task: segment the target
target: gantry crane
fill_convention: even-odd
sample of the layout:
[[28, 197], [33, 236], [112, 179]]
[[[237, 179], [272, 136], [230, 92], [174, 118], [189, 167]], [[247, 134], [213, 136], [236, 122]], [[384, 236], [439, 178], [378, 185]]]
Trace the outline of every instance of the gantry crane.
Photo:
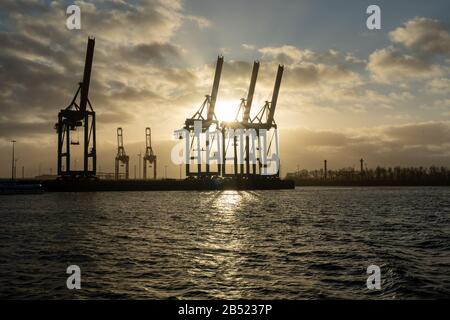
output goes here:
[[[236, 130], [248, 128], [252, 103], [255, 90], [258, 73], [260, 64], [259, 61], [254, 61], [250, 83], [246, 99], [242, 97], [236, 116], [235, 121], [231, 122], [222, 122], [221, 126], [224, 133], [226, 128]], [[245, 151], [245, 162], [246, 166], [244, 169], [244, 163], [240, 162], [240, 172], [238, 172], [238, 154], [237, 149], [238, 143], [236, 134], [233, 138], [233, 148], [234, 170], [234, 174], [226, 174], [226, 157], [227, 149], [223, 154], [222, 176], [243, 175], [250, 173], [249, 136], [245, 135], [245, 145], [243, 140], [243, 136], [240, 137], [242, 141], [239, 141], [240, 151], [241, 156]], [[242, 118], [239, 122], [239, 118], [242, 113]], [[225, 136], [222, 141], [225, 145]]]
[[271, 101], [265, 101], [264, 105], [255, 117], [251, 121], [253, 129], [254, 128], [270, 130], [272, 128], [277, 128], [274, 118], [275, 111], [277, 103], [281, 82], [284, 69], [284, 65], [279, 65], [278, 68], [274, 88]]
[[[208, 152], [210, 151], [210, 144], [214, 143], [214, 138], [210, 142], [208, 133], [206, 139], [206, 148], [201, 147], [200, 137], [192, 134], [195, 130], [195, 125], [196, 121], [201, 121], [201, 130], [203, 133], [209, 130], [214, 125], [218, 128], [219, 124], [215, 113], [215, 109], [223, 63], [223, 56], [218, 56], [215, 72], [214, 80], [211, 95], [206, 95], [204, 101], [197, 112], [190, 118], [186, 119], [184, 128], [190, 133], [186, 138], [189, 146], [189, 150], [185, 150], [189, 153], [188, 159], [193, 160], [197, 159], [197, 172], [190, 172], [190, 164], [187, 160], [186, 167], [186, 176], [205, 176], [220, 175], [220, 164], [218, 171], [212, 172], [208, 163], [206, 165], [206, 170], [202, 172], [201, 156], [201, 152], [205, 150]], [[217, 148], [220, 148], [220, 139], [216, 137]], [[192, 141], [189, 141], [191, 134], [192, 136]], [[209, 158], [209, 153], [205, 156]], [[195, 153], [195, 157], [191, 155]]]
[[[269, 152], [274, 142], [275, 146], [274, 147], [276, 156], [279, 157], [278, 142], [278, 137], [275, 130], [274, 131], [271, 137], [267, 149], [266, 146], [266, 136], [260, 136], [261, 129], [262, 130], [268, 131], [272, 129], [278, 129], [274, 117], [281, 83], [284, 67], [283, 65], [279, 65], [278, 68], [271, 101], [266, 101], [264, 105], [255, 117], [252, 119], [250, 124], [247, 124], [247, 127], [255, 129], [256, 131], [258, 142], [258, 146], [257, 148], [259, 152], [258, 159], [260, 172], [261, 174], [261, 169], [264, 165], [261, 163], [261, 159], [262, 155], [261, 150]], [[269, 175], [272, 176], [279, 177], [279, 167], [275, 174]], [[253, 167], [253, 174], [256, 174], [256, 165], [254, 162]], [[263, 140], [264, 147], [261, 147], [261, 140]]]
[[150, 164], [150, 167], [153, 166], [153, 179], [156, 179], [157, 173], [157, 158], [153, 151], [151, 141], [151, 130], [148, 126], [145, 131], [146, 133], [146, 150], [143, 159], [143, 178], [147, 180], [147, 168]]
[[117, 134], [118, 150], [117, 154], [115, 158], [115, 179], [118, 180], [119, 178], [120, 166], [125, 166], [125, 179], [129, 179], [129, 157], [130, 156], [126, 155], [125, 150], [123, 144], [123, 131], [121, 127], [117, 128]]
[[[58, 176], [64, 178], [95, 177], [96, 173], [96, 132], [95, 113], [89, 99], [89, 90], [95, 43], [95, 39], [91, 37], [88, 38], [84, 70], [83, 80], [79, 85], [78, 89], [69, 106], [59, 112], [58, 117], [58, 123], [54, 125], [58, 135], [58, 146], [57, 150], [58, 154], [57, 166]], [[77, 128], [83, 128], [83, 170], [71, 170], [71, 146], [80, 145], [80, 141], [72, 139], [71, 133], [77, 131]], [[79, 103], [76, 102], [79, 95]]]

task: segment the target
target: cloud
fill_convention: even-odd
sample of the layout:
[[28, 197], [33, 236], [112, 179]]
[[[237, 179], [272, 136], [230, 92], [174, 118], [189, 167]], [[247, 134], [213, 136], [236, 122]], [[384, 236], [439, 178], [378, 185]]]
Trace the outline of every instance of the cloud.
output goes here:
[[162, 65], [169, 64], [173, 61], [177, 62], [177, 60], [180, 60], [182, 55], [182, 49], [177, 46], [167, 43], [148, 43], [146, 44], [142, 44], [123, 46], [120, 50], [122, 59], [127, 62], [131, 62], [144, 65], [150, 63], [154, 63], [158, 65]]
[[285, 45], [280, 47], [265, 47], [258, 50], [262, 55], [263, 62], [268, 61], [274, 63], [280, 63], [285, 65], [285, 73], [283, 85], [284, 88], [291, 88], [297, 90], [301, 90], [305, 88], [311, 88], [331, 84], [339, 84], [345, 86], [351, 83], [356, 85], [361, 80], [359, 72], [365, 64], [364, 60], [356, 58], [351, 53], [345, 54], [333, 49], [322, 52], [318, 52], [307, 49], [302, 50], [296, 47], [289, 45]]
[[333, 65], [344, 65], [348, 67], [353, 66], [365, 66], [365, 60], [357, 58], [351, 53], [347, 53], [345, 54], [337, 50], [333, 49], [326, 50], [325, 52], [319, 52], [308, 49], [301, 49], [291, 45], [286, 45], [279, 47], [266, 47], [258, 49], [259, 52], [263, 54], [263, 59], [274, 61], [285, 64], [298, 64], [309, 63]]
[[427, 78], [439, 76], [441, 73], [439, 66], [435, 64], [431, 64], [430, 62], [411, 55], [404, 54], [392, 47], [377, 50], [370, 55], [367, 67], [372, 74], [372, 75], [377, 81], [389, 83], [390, 82], [407, 78]]
[[[24, 129], [24, 137], [34, 127], [38, 133], [43, 123], [35, 127], [22, 124], [24, 118], [28, 121], [55, 119], [57, 112], [70, 102], [82, 77], [87, 35], [96, 35], [96, 45], [91, 82], [90, 99], [99, 115], [98, 123], [110, 123], [136, 121], [130, 114], [138, 113], [153, 119], [166, 116], [179, 105], [188, 100], [181, 101], [179, 97], [197, 93], [198, 79], [183, 62], [184, 49], [171, 42], [171, 38], [184, 21], [194, 21], [198, 24], [206, 24], [206, 19], [185, 14], [181, 1], [165, 1], [149, 0], [132, 2], [105, 0], [94, 2], [77, 1], [82, 11], [82, 31], [68, 31], [65, 26], [66, 17], [64, 3], [37, 1], [1, 1], [0, 6], [6, 28], [0, 30], [0, 40], [2, 47], [0, 54], [0, 103], [2, 111], [0, 120]], [[21, 130], [13, 130], [19, 139]], [[47, 130], [52, 133], [53, 124]]]
[[441, 99], [437, 100], [434, 102], [434, 106], [440, 108], [444, 109], [445, 108], [450, 108], [450, 98], [448, 99]]
[[389, 33], [390, 38], [394, 43], [398, 43], [403, 45], [407, 48], [430, 55], [441, 54], [450, 55], [450, 32], [448, 26], [438, 20], [422, 17], [417, 17], [406, 22], [403, 27], [400, 27]]
[[102, 124], [113, 124], [128, 123], [134, 120], [135, 119], [134, 115], [124, 111], [122, 112], [103, 112], [98, 114], [98, 118]]
[[241, 45], [241, 47], [247, 50], [256, 50], [256, 46], [255, 46], [251, 44], [247, 44], [245, 43]]
[[418, 123], [396, 126], [384, 129], [383, 132], [388, 139], [407, 145], [440, 145], [450, 143], [450, 123], [446, 122], [427, 122], [425, 123]]
[[169, 40], [177, 29], [181, 26], [183, 18], [182, 9], [181, 5], [179, 1], [173, 1], [145, 0], [146, 1], [128, 2], [115, 2], [113, 7], [109, 6], [110, 2], [103, 6], [81, 1], [76, 2], [80, 5], [82, 14], [82, 27], [103, 39], [116, 42], [134, 43], [165, 42]]
[[427, 90], [432, 93], [437, 94], [445, 94], [450, 93], [450, 79], [446, 78], [437, 78], [439, 79], [434, 79], [430, 82], [427, 85]]
[[355, 139], [348, 136], [343, 133], [331, 131], [319, 131], [321, 130], [316, 131], [304, 129], [300, 129], [295, 133], [301, 136], [301, 145], [308, 147], [344, 147], [352, 143]]
[[450, 55], [450, 34], [448, 26], [437, 20], [423, 17], [416, 17], [408, 21], [401, 27], [397, 28], [389, 33], [389, 37], [393, 45], [374, 51], [369, 57], [369, 62], [367, 67], [376, 81], [387, 83], [402, 80], [422, 80], [441, 76], [449, 70], [438, 59], [440, 55]]
[[185, 18], [186, 20], [194, 22], [200, 29], [204, 29], [212, 27], [213, 23], [209, 20], [204, 17], [198, 16], [189, 15], [185, 16]]
[[424, 122], [401, 125], [385, 126], [359, 130], [353, 129], [337, 131], [333, 130], [318, 130], [304, 129], [282, 130], [280, 134], [281, 148], [281, 157], [284, 163], [290, 164], [284, 170], [296, 170], [295, 163], [299, 164], [301, 168], [321, 168], [324, 159], [329, 159], [329, 168], [337, 168], [357, 166], [360, 158], [364, 158], [369, 167], [384, 166], [408, 165], [417, 166], [422, 165], [427, 166], [432, 163], [438, 165], [446, 165], [450, 159], [450, 122]]
[[265, 47], [258, 50], [263, 54], [263, 59], [268, 59], [277, 61], [284, 64], [291, 64], [300, 61], [302, 58], [303, 54], [301, 50], [293, 46], [289, 45], [287, 45], [280, 47]]
[[[208, 19], [188, 13], [181, 1], [126, 1], [118, 0], [78, 1], [83, 14], [81, 31], [68, 31], [65, 27], [65, 2], [4, 0], [0, 2], [2, 17], [0, 65], [0, 146], [13, 136], [23, 143], [35, 141], [40, 144], [53, 140], [47, 147], [53, 163], [55, 151], [53, 126], [58, 111], [70, 102], [82, 77], [87, 35], [96, 35], [96, 46], [90, 94], [90, 99], [97, 113], [99, 149], [110, 148], [108, 156], [115, 151], [115, 125], [123, 126], [127, 131], [127, 141], [136, 141], [142, 144], [144, 127], [151, 126], [157, 138], [170, 136], [172, 129], [181, 125], [185, 118], [195, 112], [211, 89], [215, 66], [215, 54], [203, 61], [191, 65], [190, 53], [177, 43], [177, 34], [188, 23], [190, 30], [201, 29], [201, 33], [213, 32], [214, 26]], [[269, 45], [259, 48], [251, 44], [241, 44], [244, 55], [252, 54], [262, 59], [255, 95], [253, 112], [271, 96], [278, 64], [283, 63], [285, 67], [278, 107], [277, 121], [281, 128], [307, 123], [314, 127], [328, 127], [328, 131], [300, 130], [283, 142], [283, 162], [289, 165], [298, 161], [291, 153], [295, 150], [302, 149], [310, 155], [295, 154], [313, 163], [331, 154], [344, 165], [364, 154], [383, 161], [400, 158], [412, 161], [416, 159], [410, 150], [423, 151], [433, 148], [431, 161], [445, 157], [447, 132], [436, 124], [424, 124], [406, 127], [373, 128], [372, 132], [350, 132], [338, 128], [349, 126], [373, 126], [388, 121], [392, 123], [413, 119], [416, 100], [422, 105], [432, 106], [441, 113], [448, 105], [449, 84], [447, 62], [438, 55], [445, 54], [446, 47], [441, 45], [442, 36], [433, 31], [434, 36], [405, 37], [409, 33], [428, 33], [424, 28], [407, 24], [391, 33], [392, 46], [378, 49], [368, 57], [332, 49], [317, 51], [288, 44], [277, 46]], [[222, 44], [231, 52], [226, 55], [219, 93], [219, 101], [237, 101], [246, 95], [251, 75], [252, 61], [232, 60], [234, 45]], [[408, 79], [414, 79], [423, 89], [410, 86]], [[397, 111], [398, 115], [386, 115], [388, 109]], [[434, 31], [444, 26], [434, 23]], [[426, 137], [413, 136], [415, 130]], [[438, 141], [437, 146], [426, 142], [431, 140]], [[395, 81], [398, 87], [385, 86]], [[420, 96], [424, 92], [431, 96]], [[111, 160], [102, 156], [105, 162]]]
[[34, 122], [30, 123], [22, 122], [15, 122], [7, 121], [5, 122], [0, 122], [0, 136], [6, 140], [10, 140], [15, 137], [19, 136], [24, 137], [35, 137], [39, 135], [43, 135], [50, 134], [54, 132], [53, 130], [54, 122]]
[[338, 83], [342, 84], [351, 82], [355, 83], [359, 81], [360, 79], [359, 75], [344, 66], [339, 65], [333, 66], [329, 66], [322, 64], [306, 64], [289, 68], [289, 72], [286, 76], [286, 84], [296, 88], [300, 88], [303, 86], [312, 86], [321, 85], [329, 83]]
[[278, 47], [265, 47], [258, 50], [262, 55], [263, 62], [267, 61], [275, 63], [280, 63], [285, 65], [283, 88], [299, 90], [308, 89], [329, 84], [341, 84], [356, 83], [360, 81], [360, 76], [354, 68], [361, 64], [362, 61], [349, 54], [346, 55], [332, 49], [322, 53], [316, 52], [308, 49], [302, 50], [296, 47], [289, 45]]

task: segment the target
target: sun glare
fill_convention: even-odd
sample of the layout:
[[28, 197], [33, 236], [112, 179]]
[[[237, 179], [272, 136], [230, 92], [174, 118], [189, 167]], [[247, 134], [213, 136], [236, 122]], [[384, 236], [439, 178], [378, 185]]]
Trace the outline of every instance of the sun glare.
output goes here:
[[217, 101], [215, 109], [215, 113], [219, 121], [232, 121], [236, 118], [236, 113], [239, 107], [239, 101], [225, 100], [227, 101]]

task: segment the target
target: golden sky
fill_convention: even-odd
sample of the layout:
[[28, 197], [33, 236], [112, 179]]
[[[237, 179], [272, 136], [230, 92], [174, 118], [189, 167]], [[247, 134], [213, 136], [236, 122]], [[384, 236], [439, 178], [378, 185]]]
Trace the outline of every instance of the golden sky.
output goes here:
[[56, 169], [56, 134], [53, 129], [58, 111], [70, 103], [82, 75], [87, 37], [92, 34], [96, 40], [90, 99], [97, 113], [98, 129], [98, 157], [101, 171], [112, 171], [116, 149], [116, 127], [124, 128], [125, 149], [131, 158], [131, 177], [140, 151], [144, 150], [145, 127], [152, 126], [154, 149], [160, 161], [159, 176], [167, 164], [170, 176], [178, 177], [178, 168], [169, 162], [172, 132], [196, 111], [211, 88], [216, 57], [222, 53], [225, 58], [216, 114], [222, 118], [231, 115], [247, 92], [253, 59], [262, 61], [252, 110], [254, 114], [271, 95], [277, 64], [284, 63], [285, 69], [275, 118], [280, 130], [282, 174], [295, 169], [320, 167], [323, 159], [328, 159], [330, 168], [356, 166], [362, 156], [369, 166], [409, 166], [448, 165], [450, 158], [450, 57], [449, 1], [397, 1], [395, 5], [382, 1], [382, 30], [367, 30], [365, 24], [367, 3], [363, 1], [343, 1], [338, 5], [329, 1], [189, 1], [173, 0], [123, 1], [119, 0], [75, 1], [81, 8], [82, 30], [67, 30], [65, 23], [67, 2], [2, 0], [0, 7], [0, 176], [9, 176], [11, 139], [17, 139], [18, 167], [25, 166], [28, 176]]

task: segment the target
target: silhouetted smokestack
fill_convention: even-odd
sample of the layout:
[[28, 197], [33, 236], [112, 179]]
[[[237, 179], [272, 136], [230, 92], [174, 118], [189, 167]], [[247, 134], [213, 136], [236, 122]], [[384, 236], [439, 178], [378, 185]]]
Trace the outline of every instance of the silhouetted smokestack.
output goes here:
[[327, 179], [327, 160], [324, 160], [324, 178]]
[[360, 162], [360, 173], [363, 174], [364, 172], [364, 161], [361, 157]]

